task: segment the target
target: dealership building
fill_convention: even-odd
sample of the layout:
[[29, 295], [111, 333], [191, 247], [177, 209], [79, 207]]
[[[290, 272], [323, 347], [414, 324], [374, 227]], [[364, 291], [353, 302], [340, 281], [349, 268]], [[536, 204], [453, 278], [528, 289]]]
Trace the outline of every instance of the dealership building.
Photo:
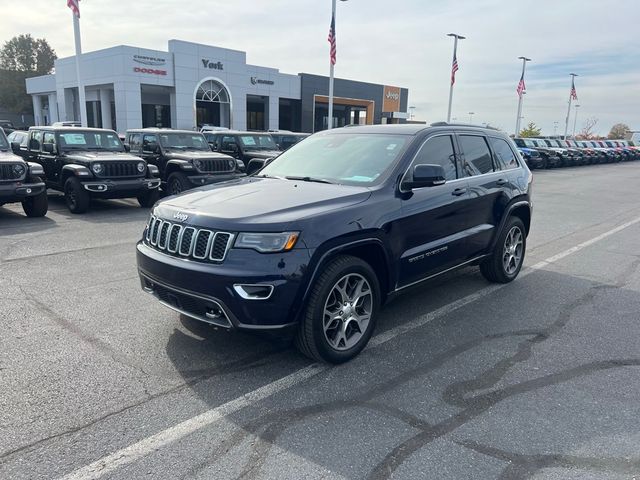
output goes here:
[[[247, 64], [245, 52], [170, 39], [167, 52], [124, 46], [119, 46], [83, 54], [81, 64], [81, 76], [85, 89], [88, 124], [96, 127], [111, 128], [120, 132], [139, 127], [164, 127], [190, 130], [205, 124], [242, 130], [260, 130], [277, 129], [310, 132], [327, 129], [329, 77], [302, 73], [295, 75], [281, 73], [278, 69]], [[395, 123], [404, 122], [407, 117], [408, 90], [404, 88], [335, 78], [333, 125]], [[80, 119], [75, 56], [56, 60], [54, 74], [26, 79], [27, 93], [32, 95], [35, 123], [39, 125]]]

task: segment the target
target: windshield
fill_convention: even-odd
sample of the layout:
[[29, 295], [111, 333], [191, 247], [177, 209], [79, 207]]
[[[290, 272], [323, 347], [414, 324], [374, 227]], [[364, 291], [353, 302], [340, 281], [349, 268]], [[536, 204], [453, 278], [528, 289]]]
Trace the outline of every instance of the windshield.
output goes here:
[[161, 145], [165, 148], [172, 149], [210, 151], [209, 146], [204, 136], [200, 133], [183, 133], [179, 132], [177, 133], [161, 133], [159, 136]]
[[57, 134], [57, 141], [60, 151], [87, 150], [98, 150], [123, 152], [124, 148], [117, 134], [111, 131], [84, 131], [75, 129], [72, 131], [64, 131]]
[[410, 137], [400, 135], [356, 134], [323, 134], [309, 137], [303, 142], [299, 142], [283, 153], [257, 175], [318, 179], [337, 184], [371, 186], [385, 179], [398, 160]]
[[547, 139], [546, 142], [550, 147], [556, 147], [554, 148], [562, 147], [562, 146], [558, 141], [554, 140]]
[[247, 134], [245, 135], [239, 135], [239, 139], [243, 147], [247, 150], [277, 150], [276, 143], [270, 135], [253, 135]]
[[0, 132], [0, 150], [7, 150], [9, 146], [8, 141], [3, 131], [1, 129]]
[[539, 140], [528, 140], [532, 143], [537, 147], [546, 148], [547, 146], [545, 143]]
[[536, 147], [535, 143], [533, 141], [529, 140], [523, 140], [523, 143], [525, 147], [534, 148]]

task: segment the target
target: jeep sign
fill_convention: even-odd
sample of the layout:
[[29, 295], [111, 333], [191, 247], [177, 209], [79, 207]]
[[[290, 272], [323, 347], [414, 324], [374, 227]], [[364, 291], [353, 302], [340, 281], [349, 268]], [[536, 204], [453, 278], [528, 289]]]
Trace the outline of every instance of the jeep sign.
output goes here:
[[398, 112], [400, 109], [400, 101], [401, 91], [399, 87], [388, 86], [384, 86], [383, 95], [382, 112]]

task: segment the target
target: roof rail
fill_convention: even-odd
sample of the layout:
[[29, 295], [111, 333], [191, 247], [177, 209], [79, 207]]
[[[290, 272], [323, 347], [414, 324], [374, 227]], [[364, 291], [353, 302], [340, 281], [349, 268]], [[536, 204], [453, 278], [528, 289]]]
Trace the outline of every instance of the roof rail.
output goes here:
[[470, 127], [488, 129], [498, 131], [501, 129], [489, 125], [485, 126], [480, 125], [476, 124], [464, 123], [452, 123], [444, 121], [435, 122], [430, 124], [431, 127], [454, 126]]

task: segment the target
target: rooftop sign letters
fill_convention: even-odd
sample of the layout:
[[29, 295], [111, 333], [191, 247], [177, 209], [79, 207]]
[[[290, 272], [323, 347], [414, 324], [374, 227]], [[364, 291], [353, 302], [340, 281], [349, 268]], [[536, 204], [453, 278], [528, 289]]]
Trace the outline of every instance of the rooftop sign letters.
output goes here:
[[257, 77], [253, 76], [249, 78], [252, 85], [274, 85], [275, 81], [269, 80], [260, 79]]
[[205, 68], [217, 70], [224, 70], [223, 65], [220, 61], [216, 62], [213, 62], [207, 59], [202, 59], [201, 61], [204, 69]]
[[166, 59], [162, 58], [146, 56], [142, 55], [134, 55], [133, 58], [134, 61], [141, 64], [151, 66], [161, 66], [166, 64]]
[[400, 111], [400, 88], [391, 86], [384, 86], [383, 93], [383, 99], [382, 112], [396, 112]]

